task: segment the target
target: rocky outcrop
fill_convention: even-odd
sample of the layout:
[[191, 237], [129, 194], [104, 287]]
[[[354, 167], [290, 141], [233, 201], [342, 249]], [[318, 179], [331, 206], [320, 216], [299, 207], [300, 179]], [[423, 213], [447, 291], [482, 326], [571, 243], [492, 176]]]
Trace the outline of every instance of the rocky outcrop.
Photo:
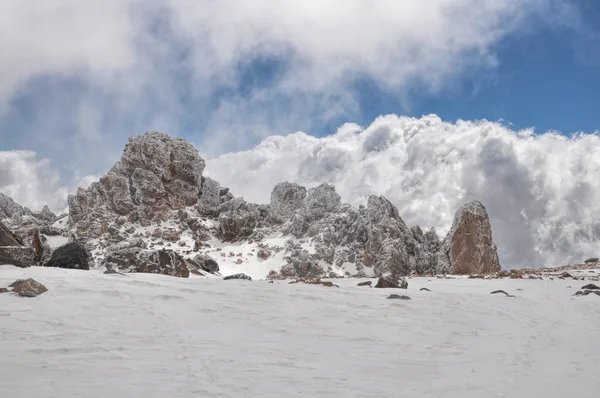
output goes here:
[[104, 265], [109, 272], [132, 273], [148, 273], [165, 275], [188, 278], [189, 276], [189, 271], [184, 259], [178, 254], [171, 250], [164, 250], [154, 251], [145, 249], [139, 246], [125, 244], [120, 246], [110, 248], [107, 252], [102, 265]]
[[27, 215], [33, 215], [32, 211], [26, 207], [24, 207], [15, 202], [13, 199], [1, 193], [0, 194], [0, 220], [10, 218]]
[[90, 264], [91, 256], [87, 249], [80, 243], [76, 241], [72, 241], [54, 250], [49, 260], [43, 264], [46, 267], [51, 267], [71, 269], [88, 270], [90, 269]]
[[23, 246], [24, 244], [23, 240], [18, 236], [11, 231], [1, 220], [0, 222], [0, 246]]
[[249, 236], [253, 233], [261, 217], [261, 214], [257, 205], [248, 203], [241, 198], [236, 198], [220, 206], [219, 225], [218, 234], [221, 240], [228, 242], [234, 242]]
[[276, 222], [280, 223], [290, 218], [296, 211], [302, 207], [307, 194], [306, 188], [294, 183], [283, 182], [276, 185], [271, 193], [270, 204], [270, 217]]
[[485, 274], [501, 271], [496, 246], [492, 240], [492, 233], [490, 221], [486, 209], [480, 201], [473, 201], [464, 205], [457, 211], [450, 231], [442, 243], [438, 256], [439, 267], [437, 272], [452, 274]]
[[118, 216], [125, 216], [131, 221], [139, 221], [143, 225], [148, 225], [152, 222], [167, 219], [169, 211], [183, 209], [188, 206], [194, 206], [198, 201], [205, 162], [191, 144], [182, 139], [155, 132], [151, 132], [140, 136], [131, 137], [124, 150], [122, 157], [100, 181], [91, 185], [87, 190], [79, 189], [76, 195], [69, 197], [69, 213], [71, 225], [80, 233], [88, 231], [93, 237], [103, 233], [103, 229]]
[[13, 293], [18, 296], [23, 297], [36, 297], [49, 290], [45, 286], [38, 282], [30, 278], [26, 280], [18, 280], [12, 283], [9, 287], [13, 287], [12, 292]]

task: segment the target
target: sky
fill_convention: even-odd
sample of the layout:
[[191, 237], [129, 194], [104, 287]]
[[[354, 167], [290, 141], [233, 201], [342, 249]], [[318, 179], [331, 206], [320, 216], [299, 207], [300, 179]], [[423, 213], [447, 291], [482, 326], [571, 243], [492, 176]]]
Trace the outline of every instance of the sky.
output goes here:
[[[268, 202], [272, 184], [283, 178], [310, 185], [322, 180], [336, 183], [344, 201], [359, 203], [368, 191], [389, 196], [409, 221], [446, 229], [456, 208], [468, 198], [486, 197], [504, 257], [516, 262], [565, 261], [599, 252], [600, 170], [597, 111], [600, 107], [600, 23], [600, 5], [594, 0], [379, 0], [287, 0], [90, 0], [86, 2], [71, 0], [0, 0], [0, 55], [0, 191], [37, 210], [45, 204], [58, 211], [65, 209], [66, 195], [102, 176], [119, 157], [127, 138], [153, 129], [189, 139], [207, 160], [207, 172], [240, 195], [258, 202]], [[510, 251], [515, 236], [521, 236], [522, 249]], [[423, 189], [406, 188], [417, 179], [424, 181]], [[479, 173], [478, 181], [468, 177], [470, 172]], [[351, 176], [362, 184], [347, 183]], [[509, 232], [518, 225], [519, 234]]]

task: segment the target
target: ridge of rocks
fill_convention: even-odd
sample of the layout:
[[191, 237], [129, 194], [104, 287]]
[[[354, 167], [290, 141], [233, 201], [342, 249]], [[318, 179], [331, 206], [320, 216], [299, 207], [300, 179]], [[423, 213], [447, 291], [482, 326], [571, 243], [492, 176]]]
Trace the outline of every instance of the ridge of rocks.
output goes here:
[[[55, 224], [56, 217], [47, 207], [35, 214], [5, 196], [0, 196], [0, 215], [20, 219], [17, 235], [26, 236], [24, 246], [35, 247], [36, 260], [43, 264], [52, 259], [54, 236], [71, 237], [85, 247], [85, 251], [73, 247], [80, 258], [78, 268], [88, 268], [86, 253], [90, 255], [89, 266], [104, 265], [109, 272], [148, 272], [187, 277], [190, 271], [215, 273], [219, 270], [218, 262], [208, 254], [215, 239], [224, 242], [250, 243], [257, 247], [259, 260], [263, 261], [282, 252], [280, 266], [269, 273], [269, 278], [319, 278], [334, 274], [335, 269], [350, 270], [358, 276], [365, 275], [400, 277], [412, 274], [463, 273], [492, 273], [500, 269], [496, 247], [492, 242], [491, 225], [484, 206], [476, 201], [464, 205], [457, 211], [452, 228], [442, 242], [434, 229], [423, 231], [419, 226], [407, 227], [396, 206], [383, 196], [370, 195], [366, 204], [357, 208], [343, 203], [334, 186], [325, 183], [309, 188], [290, 182], [279, 183], [272, 190], [269, 204], [254, 204], [234, 195], [216, 181], [204, 175], [205, 162], [194, 146], [183, 139], [156, 132], [150, 132], [129, 138], [120, 160], [99, 181], [69, 197], [68, 226], [62, 229]], [[273, 245], [269, 239], [274, 236], [285, 236], [285, 245]]]

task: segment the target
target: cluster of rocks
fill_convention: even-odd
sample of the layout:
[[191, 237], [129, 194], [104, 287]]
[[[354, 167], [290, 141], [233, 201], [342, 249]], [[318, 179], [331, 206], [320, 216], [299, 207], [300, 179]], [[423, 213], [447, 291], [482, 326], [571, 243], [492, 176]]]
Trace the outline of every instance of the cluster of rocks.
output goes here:
[[[434, 229], [424, 231], [418, 226], [408, 228], [395, 206], [383, 196], [370, 196], [366, 204], [357, 208], [343, 203], [332, 185], [324, 184], [308, 189], [297, 184], [284, 182], [274, 186], [269, 204], [254, 204], [237, 197], [216, 181], [204, 175], [205, 162], [189, 142], [157, 132], [129, 138], [120, 160], [99, 181], [69, 197], [68, 223], [63, 230], [52, 224], [58, 218], [46, 208], [41, 213], [34, 213], [5, 198], [0, 204], [0, 218], [21, 217], [18, 234], [2, 229], [0, 244], [0, 262], [22, 265], [39, 265], [86, 269], [95, 264], [104, 266], [109, 273], [145, 272], [184, 277], [192, 273], [219, 275], [219, 265], [208, 253], [215, 239], [224, 242], [244, 242], [256, 245], [258, 261], [267, 261], [283, 250], [282, 263], [268, 275], [271, 279], [332, 277], [340, 274], [333, 270], [356, 269], [356, 276], [388, 276], [396, 280], [408, 275], [493, 273], [500, 270], [496, 247], [492, 241], [491, 225], [484, 206], [476, 200], [458, 209], [450, 233], [441, 241]], [[283, 247], [268, 245], [268, 237], [282, 234], [289, 238]], [[52, 233], [70, 239], [62, 247], [52, 247], [48, 242]], [[24, 218], [37, 220], [28, 225]], [[26, 242], [18, 236], [27, 236]]]

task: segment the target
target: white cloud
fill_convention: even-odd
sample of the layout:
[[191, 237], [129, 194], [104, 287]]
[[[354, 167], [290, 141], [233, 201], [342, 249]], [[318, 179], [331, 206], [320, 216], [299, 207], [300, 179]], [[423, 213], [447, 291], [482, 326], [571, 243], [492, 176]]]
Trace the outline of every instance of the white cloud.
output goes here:
[[529, 131], [513, 131], [499, 124], [485, 121], [446, 123], [434, 115], [417, 119], [390, 115], [378, 119], [370, 126], [364, 129], [352, 124], [343, 125], [336, 134], [323, 138], [315, 138], [302, 133], [267, 138], [255, 148], [244, 152], [226, 154], [208, 161], [206, 172], [238, 195], [252, 201], [267, 203], [273, 186], [280, 181], [291, 181], [310, 186], [325, 182], [332, 183], [345, 201], [357, 205], [365, 202], [369, 194], [384, 195], [399, 207], [402, 216], [409, 225], [435, 226], [442, 235], [448, 230], [455, 212], [461, 204], [474, 199], [482, 200], [491, 217], [494, 239], [498, 245], [504, 266], [538, 266], [577, 262], [600, 254], [600, 157], [594, 155], [600, 152], [600, 136], [596, 134], [568, 137], [551, 133], [536, 135]]
[[[551, 24], [567, 12], [549, 14], [558, 5], [569, 4], [562, 0], [403, 0], [220, 0], [45, 0], [2, 0], [0, 51], [4, 58], [0, 66], [0, 115], [13, 109], [13, 100], [24, 95], [35, 100], [36, 113], [27, 112], [27, 117], [38, 117], [38, 122], [20, 132], [20, 142], [31, 142], [31, 136], [44, 134], [61, 141], [46, 140], [57, 150], [73, 151], [87, 161], [100, 150], [115, 154], [114, 139], [154, 129], [178, 133], [184, 116], [203, 114], [203, 145], [212, 152], [244, 147], [271, 133], [309, 126], [358, 111], [353, 84], [359, 77], [371, 80], [382, 90], [404, 97], [412, 90], [436, 92], [457, 76], [473, 67], [493, 68], [496, 64], [495, 45], [508, 35], [533, 25], [532, 20], [542, 13], [544, 23]], [[268, 84], [260, 84], [248, 93], [234, 93], [212, 109], [213, 94], [225, 88], [236, 88], [244, 78], [244, 66], [264, 58], [281, 60], [280, 70]], [[41, 77], [53, 81], [50, 97], [30, 90], [30, 84]], [[101, 163], [104, 153], [93, 160]]]
[[95, 176], [87, 176], [75, 179], [70, 186], [62, 186], [59, 174], [54, 164], [48, 159], [38, 159], [36, 153], [31, 151], [0, 151], [0, 192], [10, 197], [21, 205], [29, 208], [34, 211], [42, 209], [44, 205], [48, 205], [53, 211], [60, 213], [68, 211], [67, 202], [68, 194], [76, 191], [77, 187], [87, 187], [99, 178]]

